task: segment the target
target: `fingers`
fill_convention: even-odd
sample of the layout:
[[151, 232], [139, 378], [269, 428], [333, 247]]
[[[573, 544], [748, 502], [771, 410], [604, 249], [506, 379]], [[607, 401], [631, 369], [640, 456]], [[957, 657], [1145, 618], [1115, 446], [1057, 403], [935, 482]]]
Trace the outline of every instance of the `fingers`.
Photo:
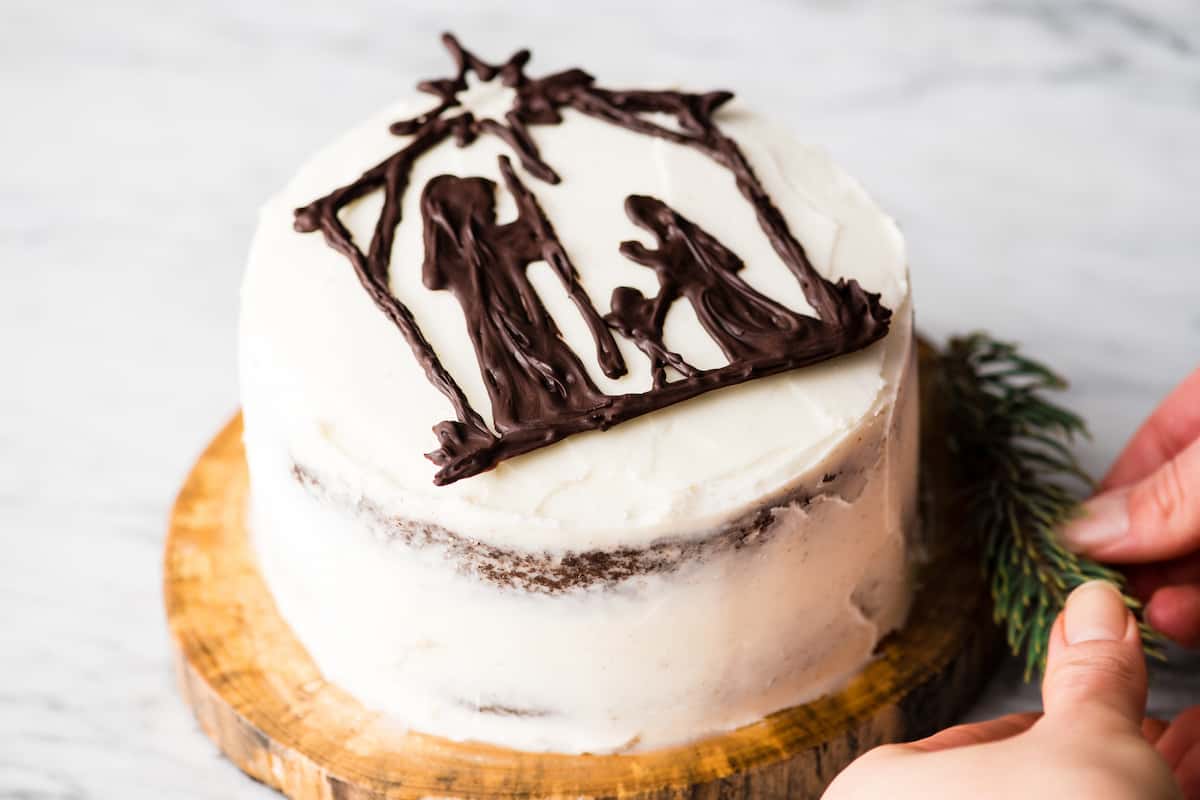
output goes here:
[[904, 745], [905, 749], [921, 752], [934, 752], [1005, 739], [1029, 729], [1042, 716], [1035, 712], [1013, 714], [983, 722], [960, 725], [946, 729], [927, 738]]
[[1136, 565], [1126, 569], [1130, 591], [1146, 605], [1146, 620], [1160, 632], [1185, 647], [1200, 648], [1200, 552], [1186, 557], [1156, 564]]
[[1173, 772], [1180, 789], [1187, 800], [1197, 800], [1200, 796], [1200, 741], [1193, 741], [1192, 745]]
[[1067, 724], [1127, 729], [1140, 732], [1144, 717], [1146, 698], [1146, 669], [1136, 622], [1116, 589], [1106, 582], [1094, 581], [1078, 587], [1070, 596], [1052, 631], [1042, 691], [1046, 720], [1057, 719]]
[[1156, 742], [1156, 748], [1172, 770], [1186, 798], [1200, 797], [1200, 705], [1183, 712], [1173, 720]]
[[1174, 560], [1128, 567], [1125, 572], [1129, 582], [1129, 588], [1134, 595], [1144, 601], [1149, 601], [1155, 592], [1166, 586], [1200, 585], [1200, 551], [1196, 553]]
[[1102, 561], [1125, 563], [1140, 563], [1177, 558], [1200, 550], [1200, 439], [1197, 439], [1151, 473], [1131, 486], [1101, 494], [1084, 504], [1084, 515], [1065, 526], [1060, 533], [1063, 541], [1072, 549]]
[[1197, 369], [1173, 390], [1136, 432], [1101, 484], [1104, 490], [1127, 486], [1144, 478], [1192, 442], [1200, 438], [1200, 369]]
[[1165, 730], [1156, 743], [1156, 748], [1172, 769], [1176, 768], [1193, 745], [1200, 744], [1200, 706], [1195, 706], [1182, 712], [1168, 724]]
[[1168, 723], [1156, 718], [1148, 717], [1143, 721], [1142, 728], [1142, 734], [1144, 739], [1151, 744], [1156, 744], [1168, 728]]
[[1200, 648], [1200, 585], [1165, 586], [1153, 594], [1146, 608], [1146, 619], [1150, 625], [1174, 641], [1188, 648]]

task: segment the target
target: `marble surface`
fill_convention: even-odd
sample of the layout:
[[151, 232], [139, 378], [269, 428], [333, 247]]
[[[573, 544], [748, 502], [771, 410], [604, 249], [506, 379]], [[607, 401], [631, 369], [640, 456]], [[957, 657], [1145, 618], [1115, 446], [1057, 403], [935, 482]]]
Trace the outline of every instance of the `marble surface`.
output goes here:
[[[985, 0], [971, 3], [743, 2], [731, 13], [725, 3], [471, 4], [368, 2], [57, 3], [5, 0], [0, 15], [0, 365], [0, 798], [263, 798], [274, 796], [225, 762], [197, 729], [174, 691], [159, 589], [161, 549], [168, 506], [193, 457], [237, 404], [234, 357], [237, 285], [257, 206], [308, 153], [412, 83], [446, 69], [435, 35], [449, 26], [486, 55], [502, 56], [514, 45], [535, 44], [537, 69], [583, 64], [612, 84], [681, 77], [695, 87], [730, 86], [757, 103], [771, 105], [807, 139], [821, 142], [897, 216], [909, 238], [920, 325], [934, 337], [979, 326], [1022, 342], [1075, 379], [1068, 400], [1089, 418], [1096, 436], [1083, 447], [1086, 463], [1098, 472], [1155, 402], [1200, 359], [1200, 232], [1195, 191], [1200, 178], [1200, 13], [1193, 2]], [[1200, 701], [1195, 659], [1181, 654], [1157, 675], [1151, 706], [1161, 715]], [[997, 678], [975, 717], [1038, 704], [1010, 667]]]

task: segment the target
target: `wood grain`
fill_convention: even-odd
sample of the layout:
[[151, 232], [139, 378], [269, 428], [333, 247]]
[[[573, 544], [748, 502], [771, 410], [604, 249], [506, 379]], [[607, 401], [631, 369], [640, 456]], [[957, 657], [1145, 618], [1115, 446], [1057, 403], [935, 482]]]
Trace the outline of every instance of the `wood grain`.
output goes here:
[[373, 800], [426, 797], [738, 798], [815, 798], [848, 761], [877, 744], [920, 737], [952, 722], [978, 694], [997, 649], [990, 607], [975, 555], [954, 544], [966, 538], [935, 409], [922, 402], [924, 527], [932, 544], [930, 562], [921, 570], [918, 594], [908, 626], [882, 643], [879, 656], [840, 693], [775, 714], [736, 731], [683, 746], [630, 755], [582, 756], [528, 753], [482, 744], [456, 742], [404, 730], [387, 717], [367, 710], [338, 686], [326, 682], [276, 610], [254, 562], [244, 522], [248, 484], [239, 416], [229, 423], [204, 452], [181, 491], [172, 516], [165, 558], [165, 595], [181, 689], [203, 729], [240, 769], [296, 800]]

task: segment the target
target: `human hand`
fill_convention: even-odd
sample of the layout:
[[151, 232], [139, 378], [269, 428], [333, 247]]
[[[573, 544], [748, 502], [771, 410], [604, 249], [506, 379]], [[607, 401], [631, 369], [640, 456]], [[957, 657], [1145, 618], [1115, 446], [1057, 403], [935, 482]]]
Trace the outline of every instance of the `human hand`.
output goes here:
[[1091, 800], [1200, 800], [1200, 707], [1184, 713], [1168, 727], [1153, 720], [1143, 721], [1146, 699], [1146, 669], [1136, 622], [1111, 584], [1094, 581], [1075, 589], [1052, 629], [1042, 690], [1045, 715], [1017, 714], [986, 722], [953, 727], [916, 743], [879, 747], [862, 756], [836, 778], [823, 800], [962, 798], [1021, 798], [1025, 800], [1084, 798]]
[[1127, 565], [1131, 592], [1146, 603], [1146, 619], [1154, 628], [1186, 647], [1200, 647], [1200, 368], [1174, 390], [1138, 430], [1102, 482], [1100, 493], [1083, 505], [1085, 514], [1065, 527], [1061, 535], [1068, 548], [1103, 562]]

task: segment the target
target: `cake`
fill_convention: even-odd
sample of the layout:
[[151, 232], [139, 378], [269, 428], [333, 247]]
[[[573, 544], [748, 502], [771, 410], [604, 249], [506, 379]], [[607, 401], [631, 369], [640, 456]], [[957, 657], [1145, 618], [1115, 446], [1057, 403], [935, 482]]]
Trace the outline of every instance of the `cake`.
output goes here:
[[243, 286], [239, 349], [254, 551], [280, 612], [324, 675], [369, 708], [423, 733], [535, 751], [607, 753], [663, 747], [726, 731], [838, 689], [863, 668], [884, 636], [903, 625], [910, 605], [918, 427], [912, 313], [903, 240], [894, 222], [824, 154], [720, 91], [612, 89], [578, 68], [533, 77], [527, 50], [491, 65], [446, 36], [454, 67], [317, 153], [262, 210]]

